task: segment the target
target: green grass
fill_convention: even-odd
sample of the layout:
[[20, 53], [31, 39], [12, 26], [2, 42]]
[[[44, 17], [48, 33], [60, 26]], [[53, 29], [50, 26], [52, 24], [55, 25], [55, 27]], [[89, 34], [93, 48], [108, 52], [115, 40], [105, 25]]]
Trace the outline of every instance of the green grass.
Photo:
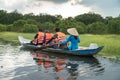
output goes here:
[[11, 43], [15, 45], [19, 45], [20, 44], [18, 40], [18, 36], [20, 35], [24, 37], [29, 39], [33, 39], [33, 38], [35, 34], [36, 33], [23, 33], [9, 32], [0, 32], [0, 41], [2, 41], [4, 43]]
[[97, 43], [99, 47], [100, 46], [103, 45], [104, 47], [104, 48], [100, 54], [101, 55], [113, 57], [119, 57], [120, 59], [120, 35], [91, 35], [88, 34], [84, 35], [80, 35], [81, 41], [82, 42], [78, 45], [82, 46], [86, 45], [84, 46], [89, 46], [90, 43]]
[[[96, 35], [86, 34], [82, 34], [84, 35], [80, 35], [80, 39], [81, 41], [79, 45], [82, 46], [89, 46], [90, 43], [97, 43], [99, 47], [100, 46], [103, 45], [104, 47], [104, 49], [98, 54], [104, 56], [116, 57], [120, 58], [120, 35]], [[35, 34], [36, 33], [23, 33], [9, 32], [0, 32], [0, 41], [2, 41], [6, 43], [10, 43], [11, 42], [18, 45], [20, 44], [18, 40], [18, 36], [20, 35], [28, 39], [33, 39], [33, 38]]]

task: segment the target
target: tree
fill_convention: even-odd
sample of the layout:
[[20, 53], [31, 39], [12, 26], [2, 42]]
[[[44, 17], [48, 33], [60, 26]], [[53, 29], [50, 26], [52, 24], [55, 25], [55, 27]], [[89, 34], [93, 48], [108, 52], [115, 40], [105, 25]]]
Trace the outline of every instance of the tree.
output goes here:
[[0, 24], [0, 33], [2, 31], [6, 31], [6, 26], [2, 24]]
[[32, 19], [28, 19], [26, 20], [25, 20], [27, 24], [32, 24], [37, 25], [39, 23], [35, 21], [37, 20]]
[[6, 24], [10, 24], [15, 23], [13, 22], [23, 18], [23, 15], [17, 12], [17, 10], [14, 11], [9, 13], [8, 16], [8, 23]]
[[23, 14], [23, 19], [25, 20], [32, 19], [30, 20], [35, 20], [35, 15], [33, 13], [29, 13], [24, 15]]
[[35, 25], [29, 24], [25, 24], [22, 30], [24, 32], [29, 33], [33, 33], [38, 31], [38, 27]]
[[82, 34], [87, 32], [87, 28], [85, 24], [81, 22], [77, 22], [73, 24], [76, 24], [75, 28], [76, 28], [79, 34]]
[[13, 25], [14, 24], [8, 24], [10, 25], [6, 25], [6, 30], [9, 31], [15, 31]]
[[49, 30], [50, 32], [54, 32], [55, 26], [56, 25], [50, 22], [44, 22], [46, 23], [39, 24], [39, 28], [43, 29], [44, 30]]
[[3, 10], [0, 10], [0, 23], [2, 24], [6, 24], [7, 16], [7, 12]]
[[108, 33], [110, 33], [115, 34], [113, 33], [118, 34], [120, 34], [120, 18], [116, 18], [116, 19], [109, 20], [108, 22], [107, 29]]
[[62, 29], [60, 30], [65, 33], [67, 33], [67, 29], [70, 28], [74, 27], [75, 28], [77, 29], [79, 33], [85, 33], [85, 28], [86, 30], [85, 24], [81, 22], [79, 22], [71, 18], [67, 18], [67, 19], [60, 20], [56, 22], [56, 26]]
[[13, 27], [12, 30], [17, 32], [21, 32], [23, 27], [26, 23], [26, 21], [24, 20], [18, 20], [13, 23]]
[[99, 22], [97, 21], [103, 22], [103, 17], [101, 17], [101, 15], [93, 13], [84, 13], [86, 14], [79, 15], [75, 17], [75, 20], [82, 22], [87, 25], [92, 23], [95, 22]]
[[107, 24], [108, 24], [108, 21], [114, 18], [111, 17], [113, 16], [107, 16], [106, 18], [105, 16], [104, 23]]
[[87, 28], [88, 32], [88, 33], [97, 34], [104, 34], [106, 32], [105, 28], [106, 28], [104, 23], [100, 22], [96, 22], [94, 23], [93, 23], [89, 25], [88, 26], [88, 30]]
[[54, 23], [59, 20], [59, 17], [52, 16], [47, 14], [39, 14], [41, 15], [37, 15], [35, 20], [38, 22], [42, 23], [49, 22]]

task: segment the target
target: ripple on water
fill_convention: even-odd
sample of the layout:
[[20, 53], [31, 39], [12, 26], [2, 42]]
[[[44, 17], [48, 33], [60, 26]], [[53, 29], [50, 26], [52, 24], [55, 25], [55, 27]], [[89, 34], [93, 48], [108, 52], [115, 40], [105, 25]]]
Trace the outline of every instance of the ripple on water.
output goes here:
[[[83, 80], [120, 80], [120, 63], [119, 63], [115, 61], [104, 58], [99, 56], [91, 57], [82, 57], [72, 56], [62, 55], [50, 53], [37, 52], [33, 52], [22, 50], [21, 51], [20, 46], [2, 45], [0, 45], [0, 80], [40, 80], [38, 79], [45, 80]], [[35, 59], [38, 58], [40, 59]]]
[[30, 56], [28, 51], [20, 51], [20, 50], [19, 46], [4, 45], [0, 45], [0, 67], [1, 65], [0, 71], [1, 75], [0, 73], [0, 80], [9, 80], [14, 77], [17, 76], [23, 75], [24, 74], [28, 74], [29, 71], [30, 73], [29, 68], [27, 70], [27, 66], [28, 67], [32, 66], [34, 70], [34, 64], [35, 66], [33, 59], [32, 61], [32, 57]]

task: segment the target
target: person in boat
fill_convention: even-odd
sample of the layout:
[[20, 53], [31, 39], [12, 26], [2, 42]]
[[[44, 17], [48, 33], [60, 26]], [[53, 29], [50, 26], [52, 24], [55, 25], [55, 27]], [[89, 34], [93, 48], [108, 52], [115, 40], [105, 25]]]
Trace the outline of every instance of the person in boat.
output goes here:
[[49, 30], [45, 30], [44, 34], [43, 45], [48, 46], [50, 45], [52, 41], [50, 41], [52, 38], [53, 37], [53, 33], [50, 33]]
[[60, 28], [56, 28], [55, 30], [56, 34], [54, 35], [58, 35], [56, 39], [58, 41], [62, 41], [62, 43], [65, 39], [66, 41], [66, 35], [62, 32], [60, 32]]
[[61, 48], [61, 49], [65, 47], [66, 47], [66, 45], [62, 45], [61, 43], [66, 40], [66, 36], [62, 31], [61, 33], [60, 28], [56, 28], [55, 31], [56, 33], [53, 35], [58, 37], [53, 37], [55, 38], [54, 41], [56, 44], [57, 45], [53, 47]]
[[[52, 46], [51, 47], [53, 47], [53, 48], [63, 48], [63, 47], [66, 47], [63, 45], [59, 44], [62, 43], [63, 41], [66, 40], [66, 35], [63, 32], [60, 32], [60, 28], [57, 28], [55, 30], [56, 33], [52, 37], [49, 41], [48, 40], [46, 44], [50, 44], [51, 43]], [[51, 42], [52, 42], [52, 43]]]
[[33, 41], [32, 39], [31, 44], [38, 45], [38, 44], [41, 45], [43, 44], [44, 34], [43, 30], [41, 29], [39, 29], [37, 34], [35, 35]]
[[78, 33], [76, 29], [77, 28], [70, 28], [68, 29], [67, 30], [67, 31], [70, 35], [66, 40], [61, 43], [64, 44], [68, 44], [66, 43], [70, 42], [72, 43], [66, 48], [69, 50], [73, 50], [78, 49], [78, 45], [80, 42], [79, 34]]

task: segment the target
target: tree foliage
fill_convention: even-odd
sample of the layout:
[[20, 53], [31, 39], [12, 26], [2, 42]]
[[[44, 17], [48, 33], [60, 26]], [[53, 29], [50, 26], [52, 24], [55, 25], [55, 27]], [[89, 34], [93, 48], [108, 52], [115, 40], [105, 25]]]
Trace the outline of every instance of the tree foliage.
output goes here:
[[27, 23], [26, 22], [25, 20], [16, 20], [18, 21], [14, 21], [12, 30], [14, 31], [21, 32], [22, 32], [22, 30], [23, 26]]
[[108, 33], [112, 33], [113, 35], [113, 33], [118, 34], [120, 34], [120, 18], [116, 18], [116, 19], [109, 20], [108, 22], [107, 29]]
[[107, 33], [116, 34], [120, 34], [120, 16], [119, 16], [115, 18], [114, 18], [110, 16], [108, 16], [104, 18], [99, 14], [89, 12], [89, 13], [82, 14], [78, 15], [73, 18], [73, 17], [64, 18], [63, 19], [61, 15], [55, 15], [55, 16], [47, 14], [40, 13], [39, 15], [35, 15], [32, 13], [24, 14], [24, 15], [20, 13], [16, 10], [13, 11], [9, 13], [8, 12], [4, 10], [0, 10], [0, 31], [7, 31], [24, 32], [32, 32], [39, 31], [36, 29], [40, 28], [44, 30], [49, 30], [50, 32], [54, 32], [54, 30], [57, 26], [58, 27], [60, 28], [62, 32], [67, 33], [67, 29], [73, 27], [77, 29], [80, 34], [86, 33], [99, 34]]
[[0, 33], [2, 31], [6, 31], [6, 26], [2, 24], [0, 24]]
[[97, 34], [104, 34], [106, 32], [105, 29], [105, 24], [101, 22], [97, 22], [93, 23], [89, 25], [88, 26], [88, 30], [87, 28], [88, 32], [88, 33]]
[[55, 26], [56, 25], [50, 22], [46, 22], [44, 23], [40, 24], [42, 23], [40, 23], [38, 28], [40, 28], [45, 31], [45, 30], [49, 30], [50, 32], [54, 32]]
[[34, 33], [38, 31], [38, 27], [37, 26], [32, 24], [33, 25], [29, 24], [25, 24], [23, 27], [22, 32], [28, 33], [31, 32], [29, 33]]
[[82, 22], [87, 25], [92, 23], [95, 22], [101, 21], [102, 23], [103, 19], [101, 16], [101, 15], [93, 13], [84, 13], [86, 14], [79, 15], [75, 17], [76, 20]]

